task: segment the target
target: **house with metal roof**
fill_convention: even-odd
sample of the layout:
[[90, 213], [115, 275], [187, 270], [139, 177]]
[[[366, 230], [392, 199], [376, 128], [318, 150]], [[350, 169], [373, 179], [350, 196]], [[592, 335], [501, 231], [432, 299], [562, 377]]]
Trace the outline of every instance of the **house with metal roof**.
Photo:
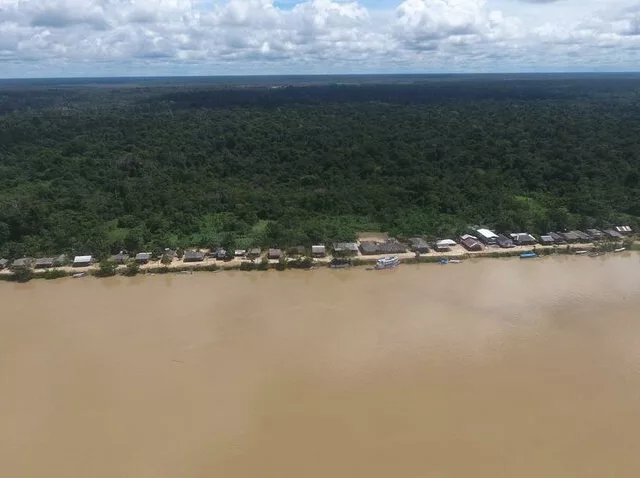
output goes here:
[[274, 260], [278, 260], [282, 257], [282, 253], [281, 249], [275, 248], [270, 248], [268, 251], [267, 255], [268, 259]]
[[414, 237], [409, 239], [411, 249], [413, 252], [422, 253], [428, 253], [430, 249], [428, 243], [422, 238], [418, 237]]
[[559, 233], [553, 232], [549, 232], [547, 235], [551, 237], [556, 245], [563, 244], [567, 243], [563, 235]]
[[135, 262], [139, 264], [146, 264], [151, 260], [152, 254], [153, 253], [147, 252], [142, 252], [135, 255]]
[[544, 236], [540, 236], [540, 244], [542, 244], [544, 246], [553, 246], [555, 242], [551, 236], [547, 235], [542, 235]]
[[543, 245], [549, 246], [550, 245], [554, 245], [555, 242], [552, 236], [548, 235], [541, 235], [540, 238], [540, 244]]
[[90, 266], [93, 262], [93, 257], [90, 255], [86, 255], [82, 256], [75, 256], [74, 259], [73, 263], [73, 267], [86, 267]]
[[33, 266], [34, 260], [33, 258], [32, 258], [25, 257], [14, 260], [11, 265], [11, 269], [15, 271], [18, 270], [29, 269]]
[[480, 251], [484, 248], [482, 244], [477, 237], [467, 234], [460, 237], [460, 242], [466, 250], [473, 251]]
[[536, 239], [532, 235], [528, 233], [513, 233], [510, 235], [516, 245], [523, 246], [533, 245], [537, 243]]
[[622, 234], [631, 234], [632, 232], [632, 228], [629, 226], [616, 226], [615, 228], [617, 232], [621, 233]]
[[37, 258], [35, 261], [34, 268], [37, 269], [53, 268], [55, 259], [52, 257], [47, 257], [45, 258]]
[[513, 240], [502, 234], [499, 234], [497, 238], [497, 245], [502, 248], [513, 248], [514, 246]]
[[574, 230], [576, 231], [572, 231], [579, 237], [582, 242], [590, 242], [592, 239], [590, 235], [584, 232], [579, 230]]
[[580, 241], [581, 239], [579, 235], [574, 231], [567, 231], [569, 232], [560, 233], [560, 234], [564, 239], [566, 242], [571, 243], [575, 243]]
[[311, 249], [311, 253], [313, 257], [325, 257], [326, 255], [326, 248], [324, 245], [318, 244], [320, 245], [312, 245]]
[[54, 267], [58, 267], [65, 266], [68, 262], [68, 258], [66, 254], [60, 254], [60, 255], [54, 258]]
[[0, 270], [6, 268], [9, 262], [7, 259], [2, 258], [1, 260], [0, 258]]
[[183, 262], [200, 262], [204, 261], [204, 253], [200, 251], [190, 250], [186, 251], [185, 252], [183, 258]]
[[596, 240], [601, 240], [605, 238], [605, 234], [601, 231], [597, 229], [587, 229], [586, 232], [590, 237], [591, 239]]
[[622, 234], [617, 231], [613, 229], [608, 229], [603, 231], [605, 234], [607, 236], [612, 239], [623, 239], [624, 237]]
[[255, 247], [248, 250], [247, 256], [248, 258], [252, 258], [254, 259], [258, 257], [262, 254], [261, 248], [257, 247]]
[[457, 245], [457, 244], [454, 240], [450, 239], [441, 239], [443, 240], [438, 240], [435, 244], [435, 249], [439, 252], [443, 252], [450, 251], [452, 247]]
[[333, 244], [333, 250], [335, 255], [358, 255], [358, 247], [357, 243], [353, 242], [341, 242]]
[[109, 261], [114, 263], [117, 264], [124, 264], [128, 261], [130, 256], [124, 252], [120, 252], [120, 253], [110, 256], [110, 257]]
[[486, 228], [479, 228], [474, 231], [476, 237], [482, 242], [487, 245], [494, 245], [498, 243], [498, 234]]

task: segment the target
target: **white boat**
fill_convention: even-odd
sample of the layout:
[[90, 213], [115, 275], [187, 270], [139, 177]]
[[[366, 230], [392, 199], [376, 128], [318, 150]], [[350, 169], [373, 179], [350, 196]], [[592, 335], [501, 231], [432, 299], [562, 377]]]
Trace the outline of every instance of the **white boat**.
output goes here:
[[619, 247], [621, 248], [617, 248], [613, 251], [617, 253], [625, 251], [627, 249], [624, 247]]
[[576, 253], [574, 254], [578, 255], [582, 255], [587, 254], [588, 251], [584, 250], [579, 250], [574, 252]]
[[460, 260], [452, 259], [448, 261], [451, 264], [459, 264], [463, 262]]
[[84, 272], [79, 272], [81, 273], [76, 273], [71, 276], [74, 278], [81, 278], [86, 276], [86, 273]]
[[377, 260], [375, 267], [376, 270], [387, 269], [391, 269], [397, 267], [400, 263], [399, 257], [394, 256], [392, 257], [388, 257], [382, 258]]

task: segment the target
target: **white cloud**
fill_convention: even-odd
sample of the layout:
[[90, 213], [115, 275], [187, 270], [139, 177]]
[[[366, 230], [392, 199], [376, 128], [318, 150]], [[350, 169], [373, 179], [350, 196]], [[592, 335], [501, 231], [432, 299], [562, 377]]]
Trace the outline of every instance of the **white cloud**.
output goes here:
[[0, 0], [0, 76], [91, 74], [239, 73], [393, 71], [472, 71], [552, 69], [638, 69], [636, 59], [640, 45], [640, 5], [632, 0], [584, 0], [534, 1], [536, 5], [510, 0], [405, 0], [395, 6], [366, 4], [366, 0], [307, 0], [285, 8], [271, 0], [220, 0], [219, 4], [197, 0]]

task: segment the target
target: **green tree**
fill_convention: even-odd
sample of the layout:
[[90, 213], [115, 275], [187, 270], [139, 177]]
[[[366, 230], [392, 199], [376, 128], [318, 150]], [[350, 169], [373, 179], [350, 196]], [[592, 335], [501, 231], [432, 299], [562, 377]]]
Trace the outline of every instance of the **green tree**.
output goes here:
[[105, 259], [99, 263], [99, 267], [95, 274], [98, 277], [107, 277], [116, 275], [116, 270], [117, 266], [113, 263]]

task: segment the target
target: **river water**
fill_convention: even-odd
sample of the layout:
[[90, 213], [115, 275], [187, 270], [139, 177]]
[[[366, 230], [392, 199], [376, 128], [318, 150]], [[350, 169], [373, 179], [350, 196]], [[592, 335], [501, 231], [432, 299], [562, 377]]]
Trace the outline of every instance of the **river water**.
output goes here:
[[532, 260], [482, 260], [456, 265], [403, 266], [393, 271], [226, 272], [127, 278], [36, 281], [26, 284], [0, 284], [0, 476], [13, 478], [53, 476], [69, 478], [262, 477], [284, 478], [369, 477], [636, 477], [640, 475], [640, 254], [605, 258], [567, 257]]

